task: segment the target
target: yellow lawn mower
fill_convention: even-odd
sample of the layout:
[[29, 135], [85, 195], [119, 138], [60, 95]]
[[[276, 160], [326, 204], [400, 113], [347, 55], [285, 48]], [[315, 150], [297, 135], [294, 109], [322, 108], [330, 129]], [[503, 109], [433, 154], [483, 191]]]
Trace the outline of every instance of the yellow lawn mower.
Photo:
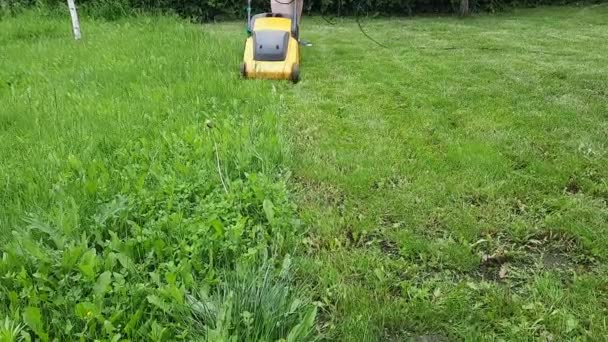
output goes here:
[[248, 37], [246, 41], [243, 62], [241, 66], [241, 73], [243, 77], [251, 79], [264, 79], [287, 80], [297, 83], [300, 78], [299, 66], [300, 62], [300, 54], [298, 38], [299, 33], [297, 9], [296, 1], [292, 1], [292, 16], [280, 13], [263, 13], [251, 16], [251, 0], [248, 0], [247, 15], [247, 25]]

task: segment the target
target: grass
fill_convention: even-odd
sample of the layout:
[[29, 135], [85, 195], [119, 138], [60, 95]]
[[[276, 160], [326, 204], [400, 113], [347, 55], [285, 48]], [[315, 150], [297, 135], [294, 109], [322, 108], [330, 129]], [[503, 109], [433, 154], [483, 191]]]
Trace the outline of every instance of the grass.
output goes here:
[[603, 18], [608, 14], [608, 6], [538, 9], [461, 20], [454, 18], [424, 18], [365, 21], [365, 31], [390, 48], [384, 50], [363, 37], [353, 21], [340, 21], [335, 26], [313, 23], [302, 32], [316, 47], [304, 51], [304, 81], [292, 91], [289, 116], [292, 157], [289, 161], [301, 196], [302, 214], [312, 229], [307, 239], [306, 276], [316, 284], [318, 299], [326, 305], [322, 321], [332, 336], [343, 340], [464, 339], [596, 339], [608, 333], [605, 318], [608, 309], [606, 279], [608, 216], [608, 116], [608, 69], [604, 61], [608, 31]]
[[[466, 19], [438, 18], [363, 20], [364, 29], [390, 48], [382, 49], [361, 35], [354, 20], [345, 19], [332, 26], [318, 19], [304, 20], [303, 37], [315, 45], [303, 50], [302, 81], [296, 86], [278, 82], [240, 81], [237, 74], [244, 34], [242, 23], [192, 25], [171, 17], [126, 18], [113, 22], [84, 20], [84, 42], [72, 43], [66, 18], [32, 12], [0, 21], [0, 204], [0, 239], [4, 255], [0, 267], [0, 316], [6, 316], [0, 336], [42, 335], [64, 339], [78, 335], [101, 339], [129, 339], [284, 338], [309, 335], [309, 324], [317, 306], [316, 329], [327, 340], [454, 340], [467, 339], [544, 340], [599, 339], [607, 335], [608, 168], [608, 93], [606, 6], [534, 9]], [[286, 325], [274, 330], [250, 294], [262, 292]], [[295, 250], [296, 273], [284, 278], [281, 264]], [[260, 275], [270, 263], [271, 279]]]
[[[278, 134], [278, 110], [284, 102], [266, 82], [242, 82], [233, 67], [239, 63], [242, 40], [228, 40], [172, 17], [141, 17], [112, 22], [83, 20], [84, 40], [78, 43], [71, 40], [69, 20], [47, 12], [30, 12], [0, 21], [0, 161], [0, 241], [3, 256], [0, 265], [0, 317], [9, 317], [0, 336], [12, 336], [21, 324], [28, 326], [22, 333], [45, 340], [93, 339], [106, 340], [193, 340], [209, 338], [210, 330], [228, 340], [256, 337], [306, 339], [312, 327], [313, 309], [298, 285], [279, 275], [279, 267], [302, 233], [281, 169], [284, 157]], [[260, 298], [271, 298], [282, 317], [267, 316], [275, 325], [252, 323], [244, 317], [259, 317], [261, 309], [249, 304], [245, 291], [229, 280], [271, 268], [264, 280], [249, 280]], [[193, 308], [204, 306], [196, 295], [203, 293], [224, 293], [233, 300], [219, 300], [222, 310], [204, 321]]]

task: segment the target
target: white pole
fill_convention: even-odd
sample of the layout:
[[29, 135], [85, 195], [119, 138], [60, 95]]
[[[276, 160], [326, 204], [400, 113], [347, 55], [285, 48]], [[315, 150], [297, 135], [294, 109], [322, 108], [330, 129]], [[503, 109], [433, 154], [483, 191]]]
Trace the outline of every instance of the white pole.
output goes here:
[[80, 40], [81, 38], [81, 34], [79, 21], [75, 3], [74, 4], [74, 0], [67, 0], [72, 22], [73, 30], [75, 40]]

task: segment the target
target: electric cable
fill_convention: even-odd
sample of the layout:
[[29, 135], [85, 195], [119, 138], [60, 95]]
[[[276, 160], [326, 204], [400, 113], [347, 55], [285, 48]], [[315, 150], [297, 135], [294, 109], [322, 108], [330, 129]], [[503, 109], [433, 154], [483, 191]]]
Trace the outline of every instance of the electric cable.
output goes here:
[[355, 15], [355, 18], [360, 31], [367, 38], [379, 46], [387, 49], [390, 48], [386, 45], [379, 42], [368, 34], [363, 28], [360, 21], [359, 12], [361, 8], [361, 1], [359, 1]]

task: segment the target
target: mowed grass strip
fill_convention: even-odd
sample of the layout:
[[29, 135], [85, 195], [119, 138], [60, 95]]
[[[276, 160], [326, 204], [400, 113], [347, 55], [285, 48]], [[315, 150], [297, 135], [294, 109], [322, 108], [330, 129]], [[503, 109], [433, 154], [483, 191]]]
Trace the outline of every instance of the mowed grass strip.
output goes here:
[[155, 341], [192, 340], [306, 340], [314, 326], [315, 309], [291, 279], [289, 256], [302, 231], [280, 169], [284, 156], [279, 142], [277, 114], [282, 102], [270, 83], [240, 81], [238, 71], [244, 31], [234, 30], [227, 36], [211, 33], [201, 27], [173, 17], [131, 17], [111, 23], [83, 18], [83, 41], [72, 41], [69, 18], [39, 10], [0, 20], [0, 310], [0, 340], [151, 340]]
[[338, 20], [334, 26], [322, 21], [305, 21], [301, 36], [315, 43], [313, 48], [303, 50], [303, 81], [293, 90], [286, 122], [291, 130], [291, 159], [294, 183], [299, 189], [302, 215], [311, 228], [302, 278], [315, 282], [317, 300], [325, 304], [320, 320], [331, 339], [360, 341], [367, 340], [553, 339], [600, 339], [608, 334], [605, 318], [607, 314], [608, 188], [608, 46], [607, 5], [514, 11], [497, 16], [480, 16], [462, 20], [455, 18], [429, 18], [361, 20], [367, 33], [390, 48], [382, 48], [363, 36], [354, 20]]

